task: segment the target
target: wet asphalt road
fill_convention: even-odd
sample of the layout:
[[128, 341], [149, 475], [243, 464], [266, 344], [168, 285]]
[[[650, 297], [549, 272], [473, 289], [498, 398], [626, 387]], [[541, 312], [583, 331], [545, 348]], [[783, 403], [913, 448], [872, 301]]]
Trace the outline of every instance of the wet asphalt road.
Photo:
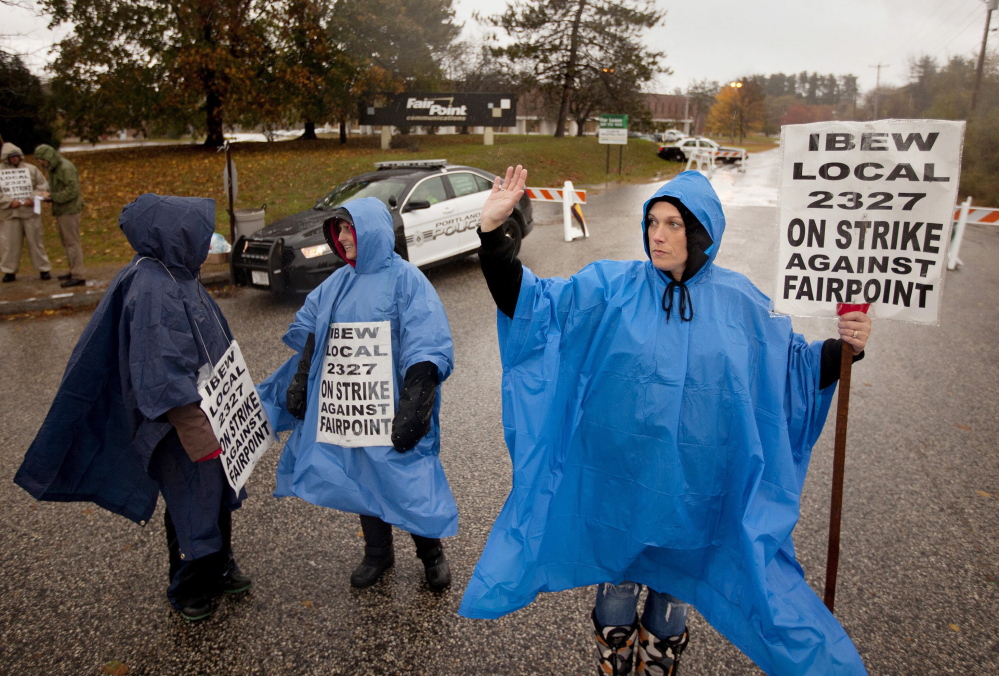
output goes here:
[[[494, 310], [475, 258], [427, 272], [447, 308], [455, 343], [456, 371], [444, 386], [442, 459], [460, 510], [460, 534], [446, 543], [454, 577], [453, 589], [437, 596], [426, 589], [409, 538], [397, 531], [397, 565], [372, 589], [357, 591], [347, 581], [362, 549], [357, 517], [270, 495], [280, 448], [269, 450], [249, 482], [250, 497], [233, 519], [236, 555], [255, 582], [254, 590], [242, 599], [224, 599], [211, 620], [192, 626], [173, 613], [165, 598], [167, 559], [160, 508], [146, 529], [85, 503], [37, 503], [10, 481], [49, 404], [89, 312], [0, 323], [2, 413], [0, 437], [0, 673], [95, 674], [112, 659], [125, 663], [133, 674], [587, 674], [595, 672], [589, 622], [592, 588], [544, 595], [529, 608], [497, 621], [470, 621], [455, 615], [461, 593], [510, 487], [510, 465], [502, 438]], [[999, 450], [998, 348], [999, 230], [969, 227], [963, 251], [964, 268], [947, 276], [941, 327], [876, 322], [867, 358], [854, 369], [837, 613], [873, 674], [947, 673], [988, 674], [999, 672]], [[569, 275], [593, 259], [641, 257], [640, 205], [655, 186], [629, 186], [593, 197], [585, 212], [594, 235], [587, 240], [564, 244], [557, 210], [538, 207], [539, 226], [525, 242], [521, 260], [541, 276]], [[302, 298], [279, 298], [253, 290], [238, 290], [219, 300], [258, 383], [291, 354], [279, 340]], [[812, 587], [821, 593], [824, 574], [833, 425], [829, 423], [813, 455], [796, 536], [798, 554]], [[718, 262], [746, 273], [768, 294], [774, 281], [773, 207], [726, 207], [729, 224]], [[690, 621], [692, 639], [683, 661], [684, 675], [761, 673], [694, 612]], [[796, 319], [795, 326], [813, 340], [833, 335], [833, 321]]]

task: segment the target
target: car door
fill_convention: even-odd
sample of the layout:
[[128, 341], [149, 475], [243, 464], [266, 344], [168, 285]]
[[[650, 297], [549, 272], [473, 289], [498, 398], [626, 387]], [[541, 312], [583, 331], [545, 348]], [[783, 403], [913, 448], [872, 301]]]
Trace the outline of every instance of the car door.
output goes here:
[[459, 253], [473, 250], [479, 247], [479, 239], [476, 232], [481, 214], [482, 207], [492, 187], [492, 183], [487, 179], [475, 173], [467, 171], [457, 171], [446, 174], [446, 179], [450, 184], [455, 210], [454, 236], [457, 240], [457, 249]]
[[455, 203], [450, 197], [447, 185], [441, 175], [426, 177], [418, 182], [401, 208], [406, 238], [409, 260], [416, 265], [421, 265], [448, 257], [457, 253], [459, 248], [454, 230], [455, 216]]

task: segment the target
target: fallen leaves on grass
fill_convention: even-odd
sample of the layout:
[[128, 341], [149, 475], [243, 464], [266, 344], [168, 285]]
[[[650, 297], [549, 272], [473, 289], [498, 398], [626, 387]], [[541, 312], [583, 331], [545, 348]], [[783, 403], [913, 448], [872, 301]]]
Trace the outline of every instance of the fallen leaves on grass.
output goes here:
[[952, 623], [948, 624], [949, 628], [956, 632], [960, 632], [961, 631], [960, 627], [956, 624]]
[[313, 608], [313, 604], [312, 601], [306, 600], [302, 600], [304, 601], [301, 601], [302, 606], [306, 608]]
[[956, 424], [958, 428], [967, 431], [971, 431], [972, 427], [968, 425], [958, 423]]
[[[239, 194], [235, 209], [267, 205], [266, 223], [305, 210], [344, 179], [372, 170], [376, 160], [445, 158], [456, 164], [465, 164], [502, 174], [508, 164], [522, 163], [531, 170], [531, 185], [561, 186], [567, 178], [580, 186], [615, 181], [649, 181], [658, 176], [673, 176], [682, 165], [657, 158], [655, 144], [636, 144], [623, 149], [623, 175], [605, 173], [605, 150], [594, 137], [554, 139], [546, 136], [499, 135], [494, 146], [483, 146], [481, 135], [439, 135], [419, 137], [419, 152], [380, 150], [378, 136], [352, 137], [346, 146], [332, 140], [234, 144], [232, 156], [238, 170]], [[216, 231], [229, 235], [226, 198], [221, 179], [225, 155], [196, 145], [176, 145], [73, 153], [68, 156], [78, 169], [85, 206], [81, 226], [87, 265], [126, 262], [134, 255], [118, 225], [118, 216], [125, 205], [143, 193], [205, 197], [215, 199]], [[44, 217], [45, 246], [50, 252], [63, 251], [53, 219], [47, 209]]]
[[993, 496], [989, 493], [981, 490], [976, 490], [976, 494], [982, 497], [988, 498]]

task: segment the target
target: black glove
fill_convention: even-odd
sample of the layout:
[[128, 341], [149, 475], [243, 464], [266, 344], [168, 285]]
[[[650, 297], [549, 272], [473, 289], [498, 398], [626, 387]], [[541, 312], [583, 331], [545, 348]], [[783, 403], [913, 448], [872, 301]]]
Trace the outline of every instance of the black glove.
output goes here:
[[393, 421], [392, 443], [395, 449], [401, 453], [412, 449], [430, 430], [432, 416], [436, 399], [436, 391], [439, 380], [438, 367], [430, 362], [420, 362], [410, 367], [406, 373], [399, 399], [399, 406]]
[[296, 373], [293, 377], [286, 393], [286, 408], [292, 416], [300, 420], [304, 420], [307, 406], [307, 388], [309, 373], [315, 347], [315, 334], [310, 333], [303, 349]]

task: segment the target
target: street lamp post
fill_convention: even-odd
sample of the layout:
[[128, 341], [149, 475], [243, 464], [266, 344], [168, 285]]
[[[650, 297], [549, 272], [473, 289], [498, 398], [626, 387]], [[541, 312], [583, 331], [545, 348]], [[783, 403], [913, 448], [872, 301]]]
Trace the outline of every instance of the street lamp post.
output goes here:
[[[733, 99], [732, 118], [730, 133], [730, 143], [734, 143], [734, 130], [737, 110], [740, 106], [736, 104]], [[739, 98], [739, 102], [741, 105], [741, 89], [744, 84], [740, 81], [731, 81], [728, 86], [736, 90], [735, 95]]]

